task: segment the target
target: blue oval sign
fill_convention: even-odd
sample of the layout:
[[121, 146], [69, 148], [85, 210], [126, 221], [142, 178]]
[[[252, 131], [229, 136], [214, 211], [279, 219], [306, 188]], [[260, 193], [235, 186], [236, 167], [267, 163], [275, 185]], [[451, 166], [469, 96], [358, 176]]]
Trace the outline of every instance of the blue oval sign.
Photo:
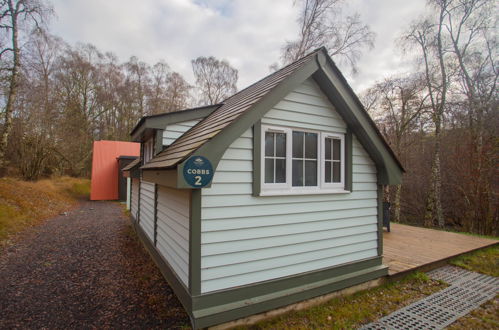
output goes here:
[[183, 169], [183, 175], [186, 182], [193, 187], [197, 188], [201, 188], [205, 186], [210, 183], [213, 177], [214, 172], [210, 161], [206, 158], [202, 156], [191, 156], [186, 162]]

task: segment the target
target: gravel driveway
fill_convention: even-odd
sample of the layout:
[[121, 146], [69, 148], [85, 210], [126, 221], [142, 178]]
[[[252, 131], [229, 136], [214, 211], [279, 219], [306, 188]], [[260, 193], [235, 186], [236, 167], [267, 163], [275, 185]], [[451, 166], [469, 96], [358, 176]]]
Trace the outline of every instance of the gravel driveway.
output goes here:
[[125, 328], [129, 329], [148, 328], [181, 328], [189, 325], [188, 317], [174, 294], [136, 238], [119, 204], [112, 202], [94, 202], [84, 201], [78, 208], [50, 220], [25, 232], [14, 245], [0, 252], [0, 329], [43, 328], [47, 329], [78, 328]]

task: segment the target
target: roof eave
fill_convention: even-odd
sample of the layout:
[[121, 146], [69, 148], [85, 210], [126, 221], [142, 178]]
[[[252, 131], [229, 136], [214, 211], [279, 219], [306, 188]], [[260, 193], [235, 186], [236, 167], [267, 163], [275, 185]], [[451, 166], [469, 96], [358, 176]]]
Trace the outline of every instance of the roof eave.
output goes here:
[[[184, 187], [183, 181], [180, 176], [182, 172], [185, 161], [195, 154], [203, 156], [210, 160], [214, 169], [217, 167], [219, 162], [225, 151], [235, 139], [236, 139], [245, 131], [253, 126], [268, 111], [291, 91], [314, 73], [319, 67], [318, 63], [322, 60], [320, 56], [314, 56], [313, 58], [282, 81], [257, 102], [254, 104], [239, 118], [223, 129], [221, 133], [214, 136], [201, 146], [184, 157], [178, 164], [177, 169], [179, 186]], [[211, 183], [207, 187], [211, 187]]]
[[167, 125], [184, 121], [205, 118], [223, 104], [215, 104], [212, 105], [189, 109], [173, 112], [154, 115], [146, 116], [142, 117], [132, 130], [130, 134], [133, 142], [140, 142], [143, 135], [148, 129], [164, 129]]
[[347, 123], [376, 164], [378, 169], [378, 182], [381, 184], [399, 184], [405, 171], [403, 167], [393, 151], [379, 131], [377, 127], [344, 77], [329, 56], [326, 56], [327, 61], [320, 63], [320, 69], [314, 74], [314, 78], [333, 105]]

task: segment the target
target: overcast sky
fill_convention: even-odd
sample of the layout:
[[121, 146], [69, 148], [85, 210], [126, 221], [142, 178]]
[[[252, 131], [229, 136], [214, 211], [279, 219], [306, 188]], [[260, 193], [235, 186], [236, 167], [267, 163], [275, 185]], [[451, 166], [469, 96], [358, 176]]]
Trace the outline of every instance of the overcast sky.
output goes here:
[[[165, 60], [173, 70], [181, 73], [190, 83], [194, 83], [190, 60], [200, 56], [212, 56], [229, 61], [239, 72], [238, 88], [243, 88], [269, 74], [269, 66], [279, 59], [280, 49], [284, 42], [295, 38], [298, 27], [296, 21], [298, 8], [293, 6], [293, 0], [105, 0], [51, 0], [57, 16], [51, 20], [51, 32], [73, 45], [78, 42], [93, 43], [101, 52], [112, 51], [123, 61], [134, 55], [146, 62], [153, 64], [160, 60]], [[360, 13], [363, 20], [376, 34], [376, 45], [374, 50], [365, 52], [359, 64], [359, 73], [353, 77], [345, 67], [344, 73], [352, 87], [358, 92], [389, 75], [407, 69], [394, 45], [394, 41], [409, 22], [421, 14], [424, 8], [425, 0], [402, 1], [398, 0], [348, 0], [349, 9]]]

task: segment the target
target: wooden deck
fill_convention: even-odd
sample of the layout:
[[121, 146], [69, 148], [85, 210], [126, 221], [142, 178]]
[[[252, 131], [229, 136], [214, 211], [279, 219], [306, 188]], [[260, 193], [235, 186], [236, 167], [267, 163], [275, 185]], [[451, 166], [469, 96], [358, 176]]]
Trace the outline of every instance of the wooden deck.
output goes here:
[[383, 253], [383, 263], [389, 267], [389, 275], [393, 275], [431, 265], [455, 256], [481, 248], [499, 243], [499, 241], [461, 234], [391, 223], [391, 232], [384, 232]]

